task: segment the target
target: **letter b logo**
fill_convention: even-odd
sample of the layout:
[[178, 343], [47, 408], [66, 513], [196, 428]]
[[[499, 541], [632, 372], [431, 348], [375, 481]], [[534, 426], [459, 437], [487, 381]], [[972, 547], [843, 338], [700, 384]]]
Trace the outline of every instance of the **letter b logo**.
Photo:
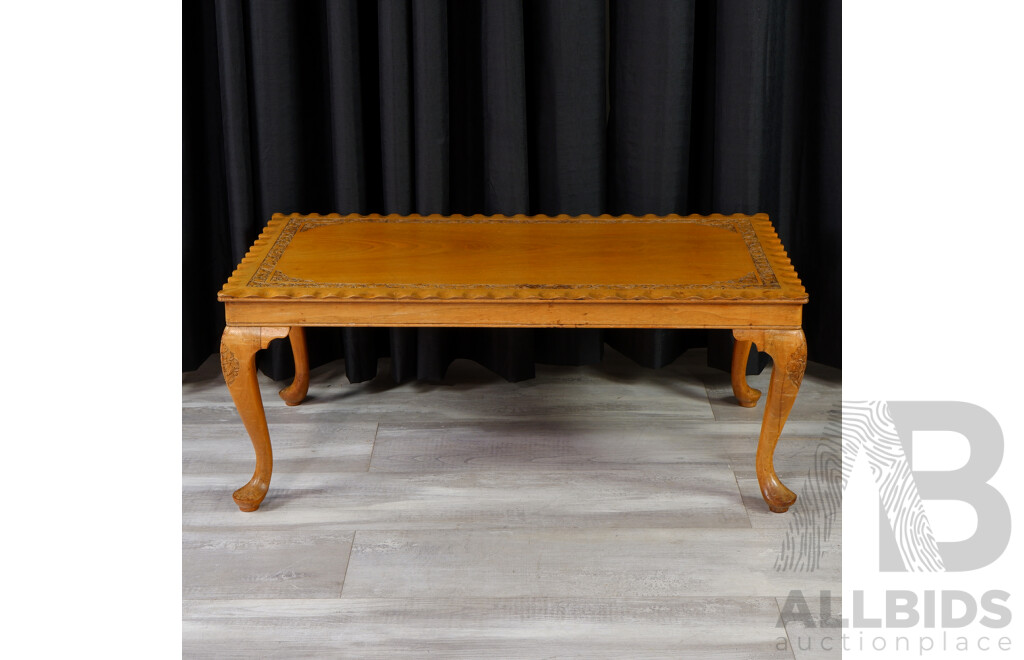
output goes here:
[[[845, 403], [843, 415], [844, 471], [847, 477], [858, 452], [865, 451], [880, 493], [880, 570], [886, 571], [966, 571], [981, 568], [995, 561], [1008, 546], [1011, 526], [1010, 512], [1004, 497], [987, 482], [997, 471], [1003, 457], [1003, 436], [999, 424], [990, 413], [976, 405], [960, 402], [901, 401], [893, 402]], [[969, 442], [970, 451], [967, 463], [955, 471], [913, 471], [912, 438], [914, 431], [951, 431], [961, 435]], [[978, 528], [970, 538], [955, 542], [936, 542], [922, 502], [926, 500], [952, 500], [965, 502], [975, 509]]]

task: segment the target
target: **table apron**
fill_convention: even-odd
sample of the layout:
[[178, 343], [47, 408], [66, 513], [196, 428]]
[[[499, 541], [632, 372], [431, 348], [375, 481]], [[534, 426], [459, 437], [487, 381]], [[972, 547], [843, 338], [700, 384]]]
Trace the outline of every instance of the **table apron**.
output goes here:
[[549, 301], [525, 302], [483, 301], [475, 302], [457, 301], [305, 301], [260, 299], [249, 301], [225, 301], [226, 323], [235, 326], [338, 326], [361, 327], [498, 327], [689, 328], [799, 328], [802, 320], [802, 303], [796, 302], [607, 302]]

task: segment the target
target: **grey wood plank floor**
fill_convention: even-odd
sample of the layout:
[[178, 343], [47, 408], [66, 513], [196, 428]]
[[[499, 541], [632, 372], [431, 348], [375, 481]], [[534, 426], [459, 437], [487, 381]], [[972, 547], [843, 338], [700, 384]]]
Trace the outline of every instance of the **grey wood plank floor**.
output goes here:
[[[760, 496], [753, 465], [763, 403], [751, 410], [735, 405], [727, 374], [705, 367], [705, 352], [694, 349], [663, 370], [644, 369], [607, 347], [603, 363], [587, 367], [538, 366], [535, 380], [509, 384], [473, 362], [456, 360], [442, 383], [391, 383], [383, 363], [380, 377], [368, 383], [348, 384], [341, 361], [313, 369], [309, 400], [290, 409], [275, 394], [284, 384], [259, 377], [276, 457], [272, 490], [258, 513], [240, 513], [229, 495], [252, 474], [253, 451], [221, 378], [216, 356], [183, 377], [183, 648], [185, 657], [423, 657], [838, 658], [838, 630], [822, 626], [822, 613], [841, 611], [841, 512], [838, 502], [838, 445], [829, 430], [830, 413], [841, 405], [841, 374], [812, 362], [775, 457], [779, 474], [800, 497], [787, 515], [770, 514]], [[814, 625], [786, 604], [795, 592], [814, 614]], [[770, 369], [749, 381], [764, 391]]]

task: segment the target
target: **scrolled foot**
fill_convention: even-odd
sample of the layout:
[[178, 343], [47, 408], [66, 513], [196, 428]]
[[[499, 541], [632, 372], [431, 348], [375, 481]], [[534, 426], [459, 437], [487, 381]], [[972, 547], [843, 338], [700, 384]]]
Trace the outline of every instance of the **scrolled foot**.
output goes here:
[[737, 400], [739, 406], [750, 408], [756, 407], [758, 401], [761, 395], [761, 391], [751, 388], [747, 397], [736, 396]]
[[268, 492], [269, 487], [269, 483], [259, 480], [255, 475], [252, 480], [242, 487], [233, 493], [233, 499], [242, 512], [252, 512], [257, 510]]
[[797, 496], [780, 481], [777, 475], [773, 472], [764, 479], [761, 485], [761, 490], [763, 498], [772, 512], [777, 513], [785, 513], [796, 500]]

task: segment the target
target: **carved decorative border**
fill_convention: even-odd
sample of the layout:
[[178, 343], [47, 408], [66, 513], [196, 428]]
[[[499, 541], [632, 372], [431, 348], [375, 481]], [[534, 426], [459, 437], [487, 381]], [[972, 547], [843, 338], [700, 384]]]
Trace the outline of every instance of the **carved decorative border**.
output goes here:
[[226, 346], [222, 346], [220, 355], [222, 370], [226, 383], [230, 386], [235, 380], [238, 374], [240, 365], [238, 360], [230, 349]]
[[[601, 289], [612, 290], [646, 290], [661, 289], [700, 290], [725, 288], [742, 289], [777, 289], [781, 288], [749, 218], [651, 218], [637, 219], [615, 218], [546, 218], [542, 220], [498, 217], [436, 218], [411, 218], [397, 217], [313, 218], [296, 217], [290, 219], [247, 284], [250, 287], [338, 288], [343, 289], [368, 288], [398, 289], [514, 289], [575, 290]], [[707, 284], [640, 284], [620, 285], [598, 284], [489, 284], [413, 283], [336, 283], [319, 282], [292, 277], [276, 269], [277, 263], [296, 234], [329, 225], [345, 223], [489, 224], [504, 223], [532, 223], [561, 224], [600, 224], [649, 223], [696, 224], [724, 229], [738, 234], [743, 238], [756, 269], [740, 278]]]
[[798, 388], [802, 381], [806, 368], [806, 347], [802, 346], [792, 354], [787, 364], [787, 376], [792, 384]]

